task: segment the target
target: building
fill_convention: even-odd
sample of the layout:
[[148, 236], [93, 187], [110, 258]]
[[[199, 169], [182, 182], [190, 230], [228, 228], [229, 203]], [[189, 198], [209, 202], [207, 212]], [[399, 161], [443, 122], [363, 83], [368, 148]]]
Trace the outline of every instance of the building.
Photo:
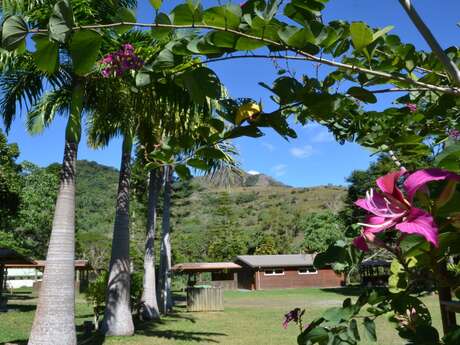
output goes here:
[[33, 287], [35, 282], [42, 278], [43, 273], [39, 270], [35, 268], [8, 268], [7, 273], [6, 287], [9, 289], [15, 289], [25, 287]]
[[292, 288], [315, 287], [340, 287], [343, 283], [343, 276], [336, 274], [330, 267], [318, 268], [313, 266], [315, 254], [295, 254], [293, 255], [243, 255], [236, 258], [235, 263], [239, 264], [242, 268], [238, 273], [238, 288], [243, 289], [253, 289], [257, 290], [270, 289]]
[[[225, 289], [243, 289], [252, 290], [292, 288], [313, 287], [340, 287], [343, 283], [343, 276], [337, 274], [329, 267], [316, 268], [313, 264], [314, 259], [314, 255], [308, 254], [297, 254], [293, 255], [247, 255], [237, 256], [234, 262], [206, 263], [187, 263], [175, 265], [172, 270], [177, 274], [189, 274], [189, 285], [206, 283], [218, 287], [222, 287]], [[211, 273], [208, 280], [203, 279], [203, 273], [210, 273]]]

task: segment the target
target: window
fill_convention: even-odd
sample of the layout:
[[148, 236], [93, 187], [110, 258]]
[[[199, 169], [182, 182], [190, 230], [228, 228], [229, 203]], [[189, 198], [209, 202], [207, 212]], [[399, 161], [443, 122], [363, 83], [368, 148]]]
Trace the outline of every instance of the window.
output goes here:
[[271, 269], [267, 270], [264, 270], [264, 275], [269, 276], [280, 275], [284, 275], [284, 270], [282, 269]]
[[298, 274], [301, 275], [318, 274], [318, 272], [312, 265], [311, 267], [307, 267], [299, 268], [298, 270]]

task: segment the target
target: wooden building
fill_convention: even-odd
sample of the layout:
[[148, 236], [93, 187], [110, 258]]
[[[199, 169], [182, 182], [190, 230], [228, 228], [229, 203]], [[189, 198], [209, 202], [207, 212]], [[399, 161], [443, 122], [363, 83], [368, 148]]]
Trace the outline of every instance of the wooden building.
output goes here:
[[[232, 262], [217, 262], [213, 263], [183, 263], [174, 265], [172, 269], [175, 274], [188, 274], [188, 286], [204, 284], [208, 284], [214, 287], [219, 287], [226, 290], [237, 289], [238, 287], [237, 273], [241, 268], [241, 266]], [[206, 279], [202, 273], [210, 273], [210, 280]]]
[[390, 271], [391, 261], [378, 259], [372, 260], [366, 260], [362, 262], [359, 268], [359, 273], [361, 277], [362, 285], [367, 286], [387, 286], [389, 277], [391, 273]]
[[[244, 289], [251, 290], [292, 288], [313, 287], [340, 287], [343, 283], [343, 277], [335, 273], [330, 267], [320, 268], [315, 268], [313, 265], [314, 255], [308, 254], [298, 254], [294, 255], [248, 255], [238, 256], [234, 262], [202, 263], [188, 263], [178, 264], [173, 267], [173, 271], [177, 274], [189, 274], [189, 287], [198, 284], [208, 284], [215, 287], [221, 287], [225, 289]], [[211, 273], [210, 279], [202, 279], [202, 273]]]
[[335, 273], [330, 267], [322, 268], [316, 268], [313, 266], [314, 254], [295, 254], [293, 255], [248, 255], [238, 256], [234, 262], [238, 264], [242, 267], [238, 272], [238, 288], [255, 290], [272, 289], [314, 287], [340, 287], [343, 283], [343, 277]]

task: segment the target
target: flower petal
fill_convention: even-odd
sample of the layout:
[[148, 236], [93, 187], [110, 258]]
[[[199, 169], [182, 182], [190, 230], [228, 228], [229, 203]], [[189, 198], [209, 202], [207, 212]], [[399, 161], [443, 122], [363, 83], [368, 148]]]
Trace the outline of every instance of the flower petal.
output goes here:
[[417, 191], [431, 181], [452, 180], [460, 181], [460, 175], [442, 169], [436, 168], [430, 168], [428, 169], [423, 169], [415, 172], [410, 175], [409, 176], [404, 183], [404, 187], [407, 193], [409, 201], [412, 201]]
[[400, 223], [396, 225], [396, 229], [400, 230], [402, 232], [410, 234], [416, 234], [424, 237], [427, 241], [438, 247], [438, 229], [436, 225], [432, 216], [424, 210], [416, 208], [412, 208], [406, 221]]
[[397, 186], [397, 182], [401, 176], [402, 176], [406, 173], [406, 169], [403, 168], [399, 171], [391, 172], [377, 179], [376, 182], [377, 186], [385, 193], [389, 194], [393, 196], [400, 201], [404, 203], [404, 198], [402, 193]]
[[353, 239], [353, 245], [358, 249], [364, 252], [370, 251], [369, 250], [369, 248], [364, 237], [363, 236], [359, 236]]
[[381, 194], [377, 193], [374, 192], [370, 197], [359, 199], [354, 204], [364, 209], [369, 212], [376, 214], [380, 214], [388, 209], [387, 205], [384, 198]]

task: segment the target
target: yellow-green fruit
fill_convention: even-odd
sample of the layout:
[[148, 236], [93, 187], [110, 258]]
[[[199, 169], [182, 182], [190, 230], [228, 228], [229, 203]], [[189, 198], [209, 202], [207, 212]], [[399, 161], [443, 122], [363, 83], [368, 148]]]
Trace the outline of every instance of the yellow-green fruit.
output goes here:
[[247, 119], [252, 120], [254, 119], [256, 115], [258, 115], [261, 111], [262, 110], [260, 105], [256, 103], [250, 102], [251, 103], [246, 103], [240, 106], [236, 114], [235, 121], [235, 125], [240, 125], [243, 121]]

